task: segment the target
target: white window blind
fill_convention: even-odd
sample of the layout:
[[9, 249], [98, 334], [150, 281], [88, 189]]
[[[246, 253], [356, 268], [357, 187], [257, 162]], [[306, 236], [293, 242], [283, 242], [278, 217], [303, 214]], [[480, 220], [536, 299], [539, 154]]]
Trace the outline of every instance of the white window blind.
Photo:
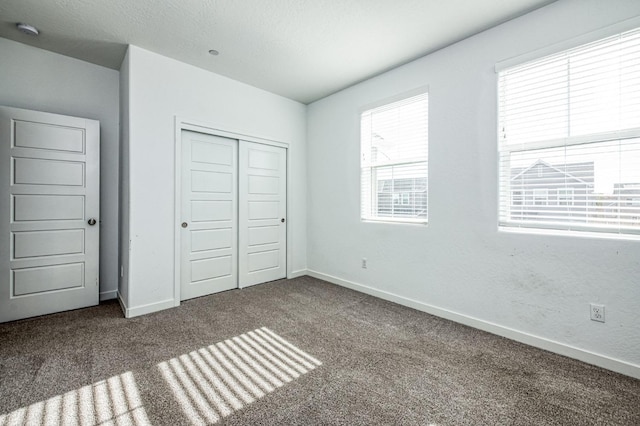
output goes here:
[[361, 114], [361, 218], [367, 220], [427, 223], [427, 193], [428, 115], [428, 93], [423, 93], [365, 111]]
[[525, 227], [575, 231], [592, 231], [622, 234], [640, 234], [640, 28], [503, 70], [499, 74], [499, 222], [503, 227]]

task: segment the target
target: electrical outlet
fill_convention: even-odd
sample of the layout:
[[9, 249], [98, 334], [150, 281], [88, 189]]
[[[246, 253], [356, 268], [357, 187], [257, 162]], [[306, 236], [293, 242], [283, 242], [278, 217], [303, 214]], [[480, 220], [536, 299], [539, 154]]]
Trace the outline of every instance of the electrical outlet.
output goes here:
[[590, 306], [590, 316], [591, 320], [605, 323], [605, 306], [603, 305], [591, 303]]
[[366, 258], [362, 258], [362, 261], [361, 266], [363, 269], [367, 269], [367, 260]]

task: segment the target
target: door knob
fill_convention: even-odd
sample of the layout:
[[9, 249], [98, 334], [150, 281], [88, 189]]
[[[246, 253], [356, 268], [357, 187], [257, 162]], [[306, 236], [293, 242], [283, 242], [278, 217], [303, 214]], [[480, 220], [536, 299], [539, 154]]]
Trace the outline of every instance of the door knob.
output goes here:
[[187, 228], [188, 226], [187, 222], [182, 222], [181, 226], [183, 227], [181, 228]]
[[95, 219], [94, 218], [90, 218], [88, 221], [88, 224], [91, 226], [95, 225], [97, 223]]
[[283, 224], [285, 222], [285, 218], [282, 218], [281, 221]]

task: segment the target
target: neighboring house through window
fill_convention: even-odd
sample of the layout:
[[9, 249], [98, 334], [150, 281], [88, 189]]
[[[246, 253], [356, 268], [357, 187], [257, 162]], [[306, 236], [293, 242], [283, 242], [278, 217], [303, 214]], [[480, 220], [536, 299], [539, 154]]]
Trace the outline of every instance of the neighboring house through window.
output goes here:
[[402, 99], [365, 110], [361, 115], [361, 216], [362, 220], [381, 221], [427, 223], [427, 201], [428, 107], [428, 99], [426, 91]]

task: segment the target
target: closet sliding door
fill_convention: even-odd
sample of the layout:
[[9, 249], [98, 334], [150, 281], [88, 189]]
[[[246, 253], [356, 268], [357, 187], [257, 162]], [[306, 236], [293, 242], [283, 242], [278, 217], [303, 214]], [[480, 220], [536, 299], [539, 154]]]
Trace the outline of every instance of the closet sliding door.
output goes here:
[[182, 172], [181, 239], [181, 301], [238, 287], [238, 277], [237, 269], [238, 257], [237, 237], [238, 233], [237, 192], [238, 144], [236, 140], [188, 131], [182, 131]]
[[235, 288], [253, 285], [286, 277], [286, 148], [188, 131], [181, 131], [181, 165], [180, 272], [180, 299], [184, 300]]
[[239, 208], [239, 257], [240, 288], [279, 279], [286, 277], [286, 152], [284, 148], [243, 141], [240, 141]]

